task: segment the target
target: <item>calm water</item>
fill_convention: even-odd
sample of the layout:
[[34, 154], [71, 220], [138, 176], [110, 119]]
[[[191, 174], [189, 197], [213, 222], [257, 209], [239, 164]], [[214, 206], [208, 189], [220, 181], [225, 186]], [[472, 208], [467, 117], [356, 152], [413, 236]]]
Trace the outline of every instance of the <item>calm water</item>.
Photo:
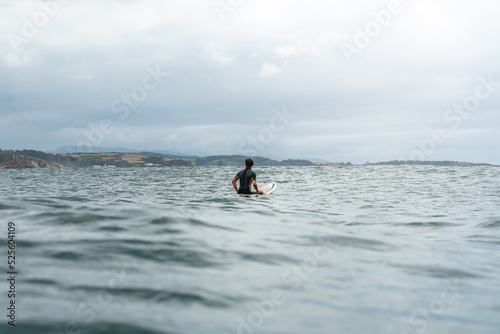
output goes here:
[[231, 180], [238, 168], [69, 169], [57, 170], [0, 170], [1, 261], [2, 277], [6, 277], [7, 222], [17, 223], [17, 326], [13, 331], [7, 324], [7, 282], [0, 284], [1, 333], [345, 333], [500, 333], [500, 167], [414, 167], [408, 166], [310, 167], [292, 168], [255, 166], [259, 183], [275, 180], [279, 186], [272, 195], [256, 198], [241, 198], [232, 195]]

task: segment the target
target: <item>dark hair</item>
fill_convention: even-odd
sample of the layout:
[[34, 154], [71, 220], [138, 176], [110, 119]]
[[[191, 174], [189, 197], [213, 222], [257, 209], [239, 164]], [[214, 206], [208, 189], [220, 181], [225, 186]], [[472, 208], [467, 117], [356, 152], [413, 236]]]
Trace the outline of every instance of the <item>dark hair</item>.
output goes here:
[[245, 164], [247, 168], [251, 168], [252, 167], [254, 163], [252, 159], [250, 158], [249, 158], [245, 160]]

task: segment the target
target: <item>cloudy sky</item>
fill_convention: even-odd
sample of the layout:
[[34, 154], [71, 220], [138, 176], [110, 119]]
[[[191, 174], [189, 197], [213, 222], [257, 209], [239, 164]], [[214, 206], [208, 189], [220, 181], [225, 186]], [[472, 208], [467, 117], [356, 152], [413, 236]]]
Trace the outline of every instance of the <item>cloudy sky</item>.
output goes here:
[[287, 158], [320, 158], [332, 161], [371, 162], [396, 159], [447, 160], [500, 163], [500, 26], [498, 1], [432, 0], [339, 1], [333, 0], [188, 0], [81, 0], [33, 1], [17, 0], [0, 2], [0, 148], [51, 150], [62, 145], [120, 147], [200, 154], [234, 154], [276, 156]]

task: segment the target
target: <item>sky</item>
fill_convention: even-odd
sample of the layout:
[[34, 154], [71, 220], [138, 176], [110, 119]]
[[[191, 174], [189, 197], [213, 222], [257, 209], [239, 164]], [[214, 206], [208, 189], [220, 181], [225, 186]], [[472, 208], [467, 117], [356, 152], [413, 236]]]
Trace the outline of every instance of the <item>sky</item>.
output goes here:
[[358, 163], [392, 160], [444, 160], [482, 162], [500, 164], [500, 19], [500, 2], [492, 0], [405, 0], [371, 1], [225, 0], [72, 0], [38, 1], [0, 1], [0, 148], [50, 150], [66, 145], [86, 149], [91, 146], [155, 150], [202, 155], [235, 154], [289, 158], [311, 158]]

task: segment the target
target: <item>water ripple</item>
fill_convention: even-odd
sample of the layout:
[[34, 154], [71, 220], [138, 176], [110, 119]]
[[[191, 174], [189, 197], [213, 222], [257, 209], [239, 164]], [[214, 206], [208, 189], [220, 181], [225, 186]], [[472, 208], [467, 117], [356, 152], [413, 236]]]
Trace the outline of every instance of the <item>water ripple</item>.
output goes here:
[[[255, 166], [260, 182], [277, 181], [279, 186], [270, 197], [236, 198], [230, 182], [237, 170], [226, 167], [167, 168], [81, 169], [0, 171], [0, 211], [5, 221], [15, 221], [18, 256], [20, 310], [18, 333], [64, 333], [66, 324], [75, 320], [82, 333], [258, 333], [411, 333], [419, 331], [420, 309], [428, 313], [426, 333], [497, 333], [500, 328], [498, 317], [500, 221], [500, 169], [421, 166], [263, 167]], [[449, 285], [456, 282], [460, 293], [452, 302]], [[1, 237], [0, 248], [6, 249], [8, 238]], [[0, 331], [8, 333], [6, 323], [1, 322]], [[431, 314], [438, 306], [441, 314]]]

